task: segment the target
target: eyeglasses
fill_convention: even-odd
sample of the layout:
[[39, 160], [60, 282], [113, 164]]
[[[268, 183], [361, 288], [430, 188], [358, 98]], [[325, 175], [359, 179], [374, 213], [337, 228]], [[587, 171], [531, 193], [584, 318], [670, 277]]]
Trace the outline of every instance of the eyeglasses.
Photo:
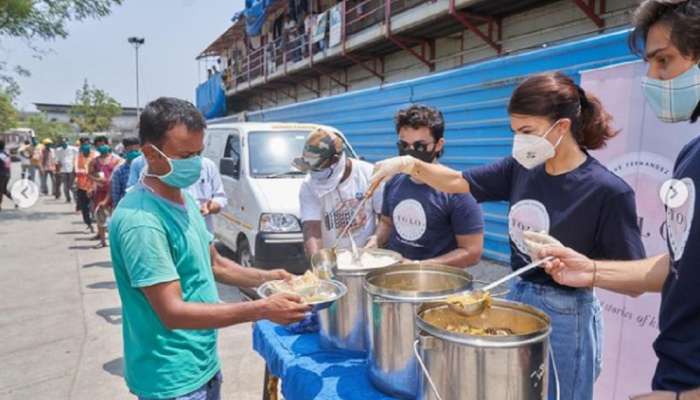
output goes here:
[[429, 146], [434, 145], [434, 142], [427, 143], [419, 141], [412, 143], [408, 143], [402, 140], [397, 141], [397, 148], [401, 151], [407, 151], [412, 149], [419, 152], [423, 152], [428, 150]]

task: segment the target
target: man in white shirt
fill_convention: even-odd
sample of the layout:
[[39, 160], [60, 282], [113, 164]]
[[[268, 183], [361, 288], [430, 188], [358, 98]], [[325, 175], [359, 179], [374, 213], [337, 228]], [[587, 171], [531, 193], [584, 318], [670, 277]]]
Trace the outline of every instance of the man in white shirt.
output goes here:
[[64, 137], [55, 151], [57, 169], [56, 172], [55, 195], [56, 199], [60, 199], [60, 186], [63, 186], [63, 193], [67, 203], [71, 203], [71, 193], [75, 178], [74, 164], [79, 150], [74, 146], [70, 146]]
[[350, 234], [358, 247], [363, 247], [374, 233], [378, 215], [380, 215], [382, 206], [383, 187], [380, 187], [364, 205], [353, 222], [349, 220], [369, 188], [373, 168], [372, 164], [347, 157], [342, 138], [332, 132], [318, 129], [311, 133], [307, 139], [302, 156], [294, 160], [294, 166], [304, 172], [309, 172], [300, 189], [301, 216], [303, 227], [304, 245], [307, 256], [310, 257], [321, 249], [331, 247], [347, 225], [351, 224], [348, 234], [339, 241], [339, 248], [349, 248], [351, 243], [348, 237]]
[[200, 211], [205, 218], [207, 228], [210, 233], [214, 233], [213, 219], [212, 215], [220, 212], [228, 203], [220, 174], [216, 165], [212, 160], [202, 157], [202, 167], [200, 177], [198, 181], [186, 189], [189, 194], [197, 201], [200, 207]]

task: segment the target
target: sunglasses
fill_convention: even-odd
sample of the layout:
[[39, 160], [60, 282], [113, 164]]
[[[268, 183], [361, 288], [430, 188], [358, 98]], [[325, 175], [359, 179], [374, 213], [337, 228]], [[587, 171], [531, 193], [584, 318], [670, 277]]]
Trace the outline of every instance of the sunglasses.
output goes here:
[[397, 143], [397, 148], [401, 151], [407, 151], [412, 149], [418, 152], [423, 152], [427, 151], [430, 146], [436, 144], [433, 142], [427, 143], [419, 141], [412, 143], [408, 143], [400, 139]]

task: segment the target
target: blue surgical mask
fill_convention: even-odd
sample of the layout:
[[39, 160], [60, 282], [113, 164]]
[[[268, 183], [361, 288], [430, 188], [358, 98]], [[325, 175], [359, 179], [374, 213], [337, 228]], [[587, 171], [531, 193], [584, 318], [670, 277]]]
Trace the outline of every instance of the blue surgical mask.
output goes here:
[[157, 151], [168, 161], [171, 170], [163, 176], [147, 173], [143, 176], [149, 176], [158, 178], [164, 183], [170, 186], [182, 189], [189, 187], [197, 181], [201, 175], [202, 163], [201, 156], [194, 156], [184, 159], [173, 159], [164, 154], [161, 150], [156, 147], [151, 145]]
[[646, 77], [642, 77], [642, 87], [647, 101], [657, 116], [661, 121], [671, 123], [689, 121], [695, 109], [700, 102], [700, 69], [697, 65], [693, 65], [690, 69], [677, 77], [669, 80], [659, 80]]
[[139, 150], [130, 150], [132, 151], [128, 151], [125, 156], [126, 160], [130, 162], [141, 155], [141, 151]]

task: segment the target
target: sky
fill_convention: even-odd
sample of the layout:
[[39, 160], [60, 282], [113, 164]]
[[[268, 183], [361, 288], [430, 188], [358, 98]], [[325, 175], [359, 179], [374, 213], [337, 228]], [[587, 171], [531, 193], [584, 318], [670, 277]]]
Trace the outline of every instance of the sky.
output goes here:
[[173, 96], [193, 101], [196, 86], [206, 75], [205, 65], [195, 60], [196, 56], [229, 27], [231, 15], [244, 8], [244, 0], [125, 0], [121, 6], [115, 6], [110, 16], [97, 20], [68, 23], [69, 38], [46, 42], [32, 42], [46, 51], [39, 60], [22, 40], [3, 40], [0, 44], [0, 58], [12, 65], [21, 65], [31, 72], [31, 77], [18, 79], [23, 92], [15, 102], [19, 110], [34, 111], [33, 103], [72, 103], [84, 80], [107, 92], [125, 107], [136, 106], [135, 51], [126, 39], [131, 36], [145, 37], [145, 44], [139, 49], [140, 67], [140, 106], [160, 96]]

